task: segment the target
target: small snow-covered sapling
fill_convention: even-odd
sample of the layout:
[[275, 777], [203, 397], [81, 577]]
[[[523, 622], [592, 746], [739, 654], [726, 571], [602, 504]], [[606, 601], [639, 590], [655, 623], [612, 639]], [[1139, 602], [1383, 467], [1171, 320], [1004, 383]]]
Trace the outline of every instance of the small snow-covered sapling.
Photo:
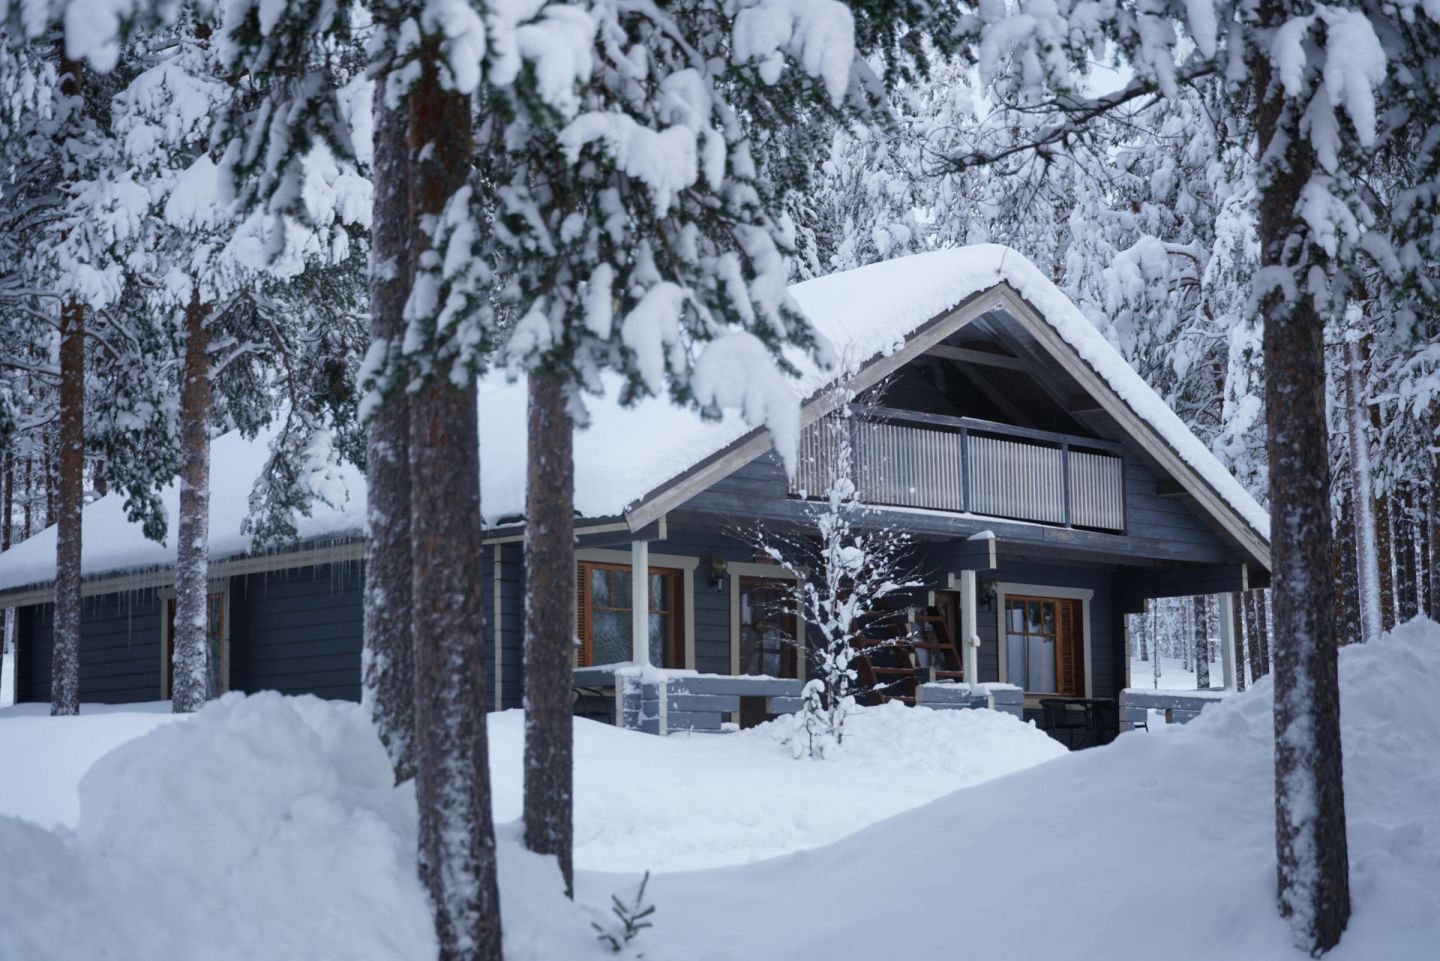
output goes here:
[[[614, 953], [619, 954], [645, 929], [654, 926], [649, 919], [656, 909], [654, 905], [646, 902], [645, 895], [649, 874], [647, 870], [639, 884], [631, 903], [623, 902], [618, 894], [612, 894], [611, 912], [617, 923], [607, 926], [592, 921], [592, 926], [597, 933], [597, 940], [606, 945]], [[643, 954], [636, 954], [635, 958], [643, 958]]]

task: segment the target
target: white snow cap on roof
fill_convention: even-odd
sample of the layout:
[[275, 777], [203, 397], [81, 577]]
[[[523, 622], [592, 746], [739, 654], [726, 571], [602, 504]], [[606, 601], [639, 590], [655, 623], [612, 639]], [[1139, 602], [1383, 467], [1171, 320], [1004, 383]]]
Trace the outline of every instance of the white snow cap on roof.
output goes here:
[[[1000, 245], [977, 245], [904, 257], [801, 283], [789, 289], [792, 296], [841, 357], [852, 363], [895, 351], [920, 326], [976, 294], [1005, 282], [1015, 289], [1079, 356], [1258, 533], [1268, 538], [1269, 515], [1126, 362], [1070, 300], [1021, 254]], [[647, 398], [626, 409], [617, 402], [619, 379], [608, 378], [606, 396], [585, 398], [592, 424], [575, 437], [576, 509], [585, 518], [616, 516], [672, 478], [746, 435], [752, 429], [736, 410], [710, 422], [661, 398]], [[524, 382], [511, 382], [498, 370], [480, 384], [481, 504], [488, 523], [523, 514], [525, 493], [526, 393]], [[211, 552], [216, 557], [250, 550], [249, 539], [239, 533], [251, 484], [266, 460], [269, 438], [265, 433], [251, 442], [231, 433], [212, 442]], [[125, 521], [120, 497], [110, 494], [85, 508], [83, 568], [87, 574], [172, 563], [176, 491], [173, 485], [164, 495], [172, 521], [172, 543], [162, 546], [145, 540], [138, 526]], [[53, 527], [0, 556], [0, 589], [48, 581], [55, 575]], [[348, 499], [340, 508], [317, 502], [312, 516], [299, 523], [302, 538], [357, 532], [364, 528], [364, 479], [354, 467], [345, 467]], [[807, 398], [834, 376], [793, 354], [802, 376], [793, 383], [797, 398]]]

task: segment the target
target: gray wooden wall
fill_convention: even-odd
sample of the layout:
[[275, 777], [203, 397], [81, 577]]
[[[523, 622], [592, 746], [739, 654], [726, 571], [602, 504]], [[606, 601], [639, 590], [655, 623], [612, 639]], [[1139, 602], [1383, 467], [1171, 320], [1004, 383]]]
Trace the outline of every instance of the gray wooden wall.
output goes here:
[[[82, 599], [80, 697], [83, 702], [130, 703], [156, 700], [160, 697], [161, 671], [160, 633], [161, 601], [154, 590], [131, 594], [112, 594]], [[53, 604], [43, 604], [19, 609], [17, 645], [17, 701], [49, 701], [51, 693], [51, 662], [53, 650]]]

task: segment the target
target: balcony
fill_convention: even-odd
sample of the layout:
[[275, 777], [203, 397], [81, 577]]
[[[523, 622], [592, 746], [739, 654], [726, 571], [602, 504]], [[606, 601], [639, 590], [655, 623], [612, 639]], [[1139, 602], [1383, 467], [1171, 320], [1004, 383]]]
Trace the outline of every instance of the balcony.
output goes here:
[[[860, 497], [867, 504], [963, 512], [1059, 526], [1118, 532], [1126, 529], [1121, 446], [1106, 441], [1012, 426], [988, 421], [871, 406], [849, 421], [855, 474]], [[835, 420], [828, 418], [811, 425], [802, 435], [799, 464], [790, 493], [815, 496], [828, 490], [840, 459]]]

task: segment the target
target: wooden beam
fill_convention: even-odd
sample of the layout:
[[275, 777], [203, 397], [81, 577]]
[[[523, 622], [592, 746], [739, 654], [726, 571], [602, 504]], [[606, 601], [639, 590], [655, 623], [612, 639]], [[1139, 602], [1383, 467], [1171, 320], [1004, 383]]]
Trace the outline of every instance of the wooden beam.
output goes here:
[[1247, 590], [1249, 585], [1247, 566], [1243, 562], [1209, 566], [1181, 568], [1155, 571], [1127, 570], [1113, 576], [1113, 597], [1125, 612], [1135, 613], [1144, 609], [1144, 599], [1220, 594]]
[[937, 344], [926, 352], [929, 355], [961, 363], [1005, 368], [1025, 372], [1029, 371], [1026, 365], [1020, 358], [973, 349], [955, 347], [943, 344]]
[[993, 385], [983, 371], [973, 365], [965, 363], [958, 363], [955, 368], [959, 375], [968, 382], [1015, 423], [1025, 427], [1034, 427], [1033, 422], [1020, 408]]
[[1162, 476], [1157, 481], [1157, 495], [1163, 497], [1171, 498], [1184, 496], [1188, 493], [1180, 483], [1172, 478]]
[[996, 538], [994, 532], [986, 530], [971, 536], [954, 548], [947, 561], [962, 571], [994, 570], [997, 566]]

